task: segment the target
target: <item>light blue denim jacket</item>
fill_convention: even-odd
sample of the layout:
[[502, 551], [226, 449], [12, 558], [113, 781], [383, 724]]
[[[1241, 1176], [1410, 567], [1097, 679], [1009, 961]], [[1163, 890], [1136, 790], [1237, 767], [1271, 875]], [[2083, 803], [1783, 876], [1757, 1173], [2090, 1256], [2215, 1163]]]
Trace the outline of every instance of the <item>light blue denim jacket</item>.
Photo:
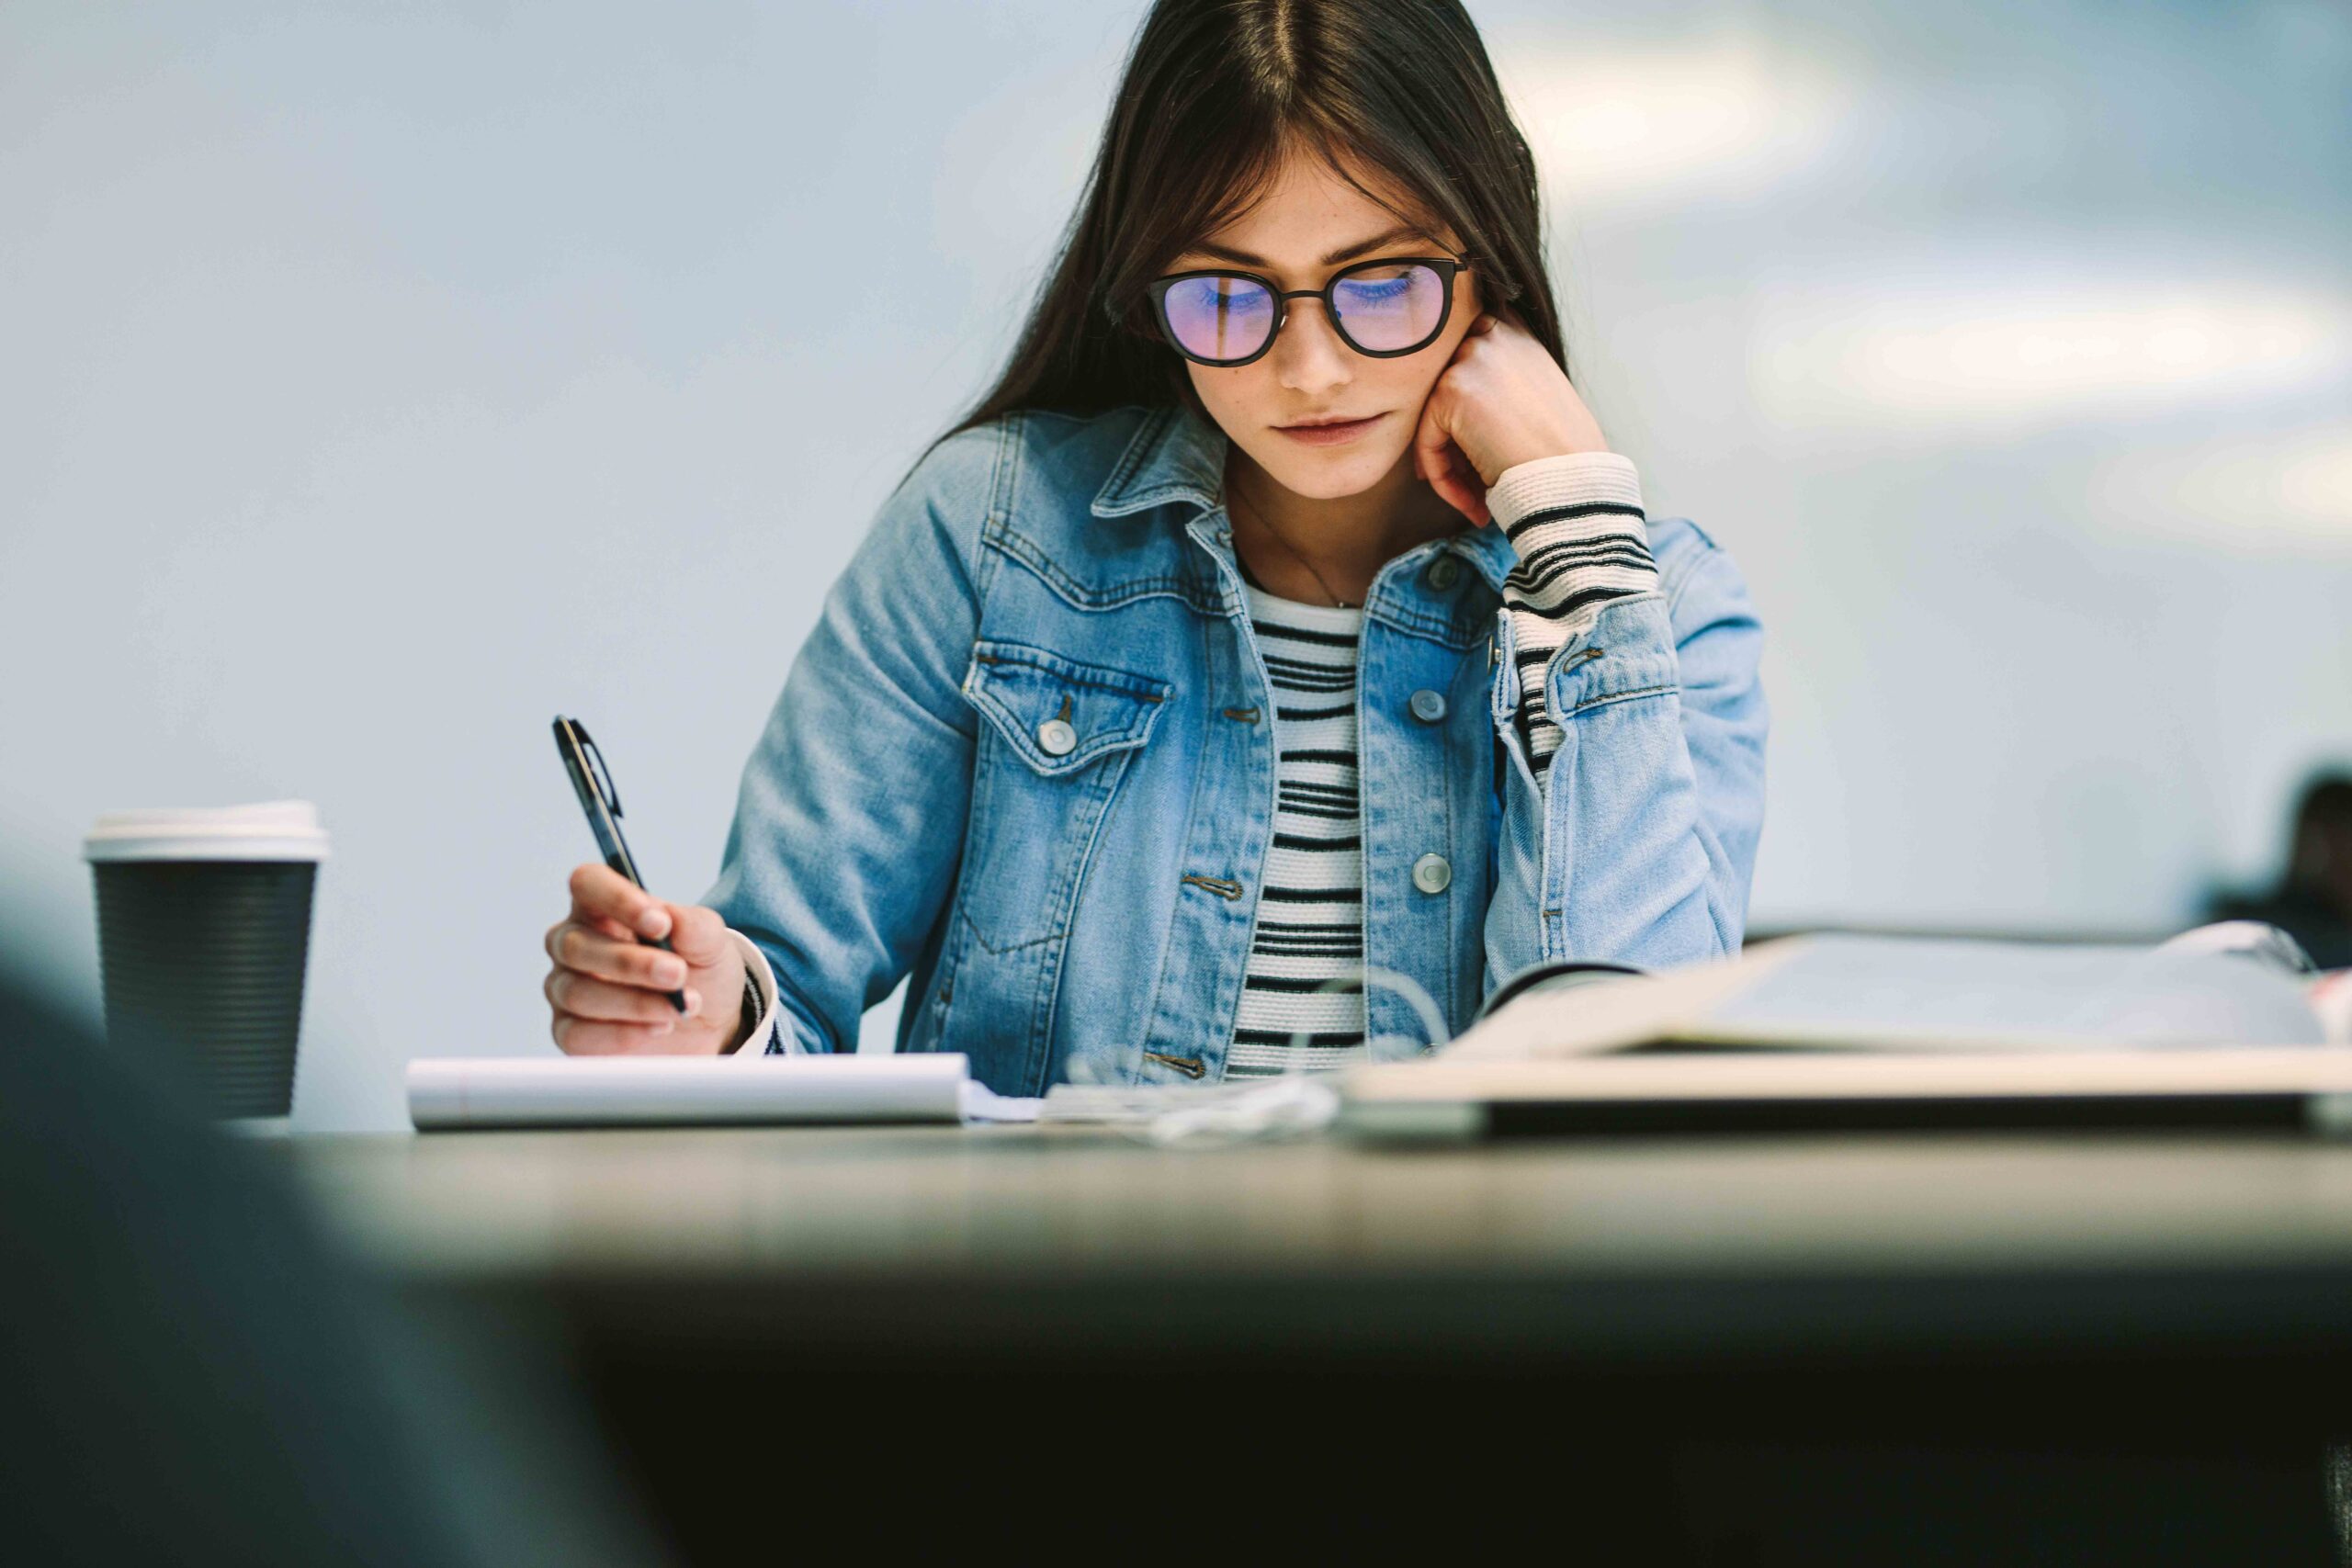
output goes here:
[[[1269, 682], [1247, 612], [1221, 492], [1227, 437], [1189, 409], [1123, 407], [1089, 418], [1023, 411], [940, 444], [893, 493], [828, 596], [744, 771], [720, 875], [705, 899], [738, 935], [767, 1014], [747, 1050], [854, 1051], [861, 1015], [910, 976], [896, 1049], [967, 1053], [975, 1076], [1001, 1095], [1039, 1095], [1053, 1082], [1173, 1083], [1223, 1076], [1276, 807]], [[1501, 526], [1470, 527], [1388, 560], [1369, 590], [1359, 651], [1359, 770], [1365, 962], [1412, 976], [1458, 1032], [1502, 982], [1540, 961], [1579, 957], [1660, 969], [1737, 952], [1762, 819], [1768, 709], [1758, 677], [1762, 629], [1732, 557], [1690, 521], [1649, 521], [1657, 589], [1614, 601], [1552, 658], [1544, 694], [1566, 735], [1540, 788], [1511, 719], [1520, 701], [1502, 583], [1517, 558]], [[1365, 994], [1368, 1037], [1425, 1033], [1405, 997], [1375, 986]]]

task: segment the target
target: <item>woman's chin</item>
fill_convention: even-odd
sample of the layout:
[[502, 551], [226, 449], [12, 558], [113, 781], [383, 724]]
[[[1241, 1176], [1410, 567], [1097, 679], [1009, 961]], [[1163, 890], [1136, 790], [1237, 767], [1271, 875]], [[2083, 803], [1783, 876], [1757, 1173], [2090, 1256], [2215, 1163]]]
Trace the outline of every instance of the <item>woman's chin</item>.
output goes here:
[[1286, 489], [1298, 495], [1317, 500], [1335, 500], [1359, 494], [1372, 489], [1395, 468], [1402, 453], [1349, 448], [1333, 448], [1319, 452], [1310, 449], [1276, 455], [1280, 460], [1263, 462], [1265, 468]]

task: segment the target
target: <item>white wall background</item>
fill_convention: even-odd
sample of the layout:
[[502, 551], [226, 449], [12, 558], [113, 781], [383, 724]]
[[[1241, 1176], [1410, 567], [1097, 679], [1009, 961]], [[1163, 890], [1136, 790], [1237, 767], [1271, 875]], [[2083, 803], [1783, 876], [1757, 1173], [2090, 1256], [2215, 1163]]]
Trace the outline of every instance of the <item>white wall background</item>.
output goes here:
[[[546, 736], [553, 712], [585, 716], [612, 757], [647, 874], [670, 897], [695, 897], [714, 877], [741, 763], [826, 586], [903, 468], [998, 363], [1071, 206], [1140, 6], [1088, 0], [767, 5], [104, 5], [10, 0], [0, 32], [0, 942], [97, 1011], [94, 931], [78, 835], [102, 808], [309, 796], [335, 835], [318, 913], [297, 1125], [394, 1127], [408, 1055], [546, 1049], [540, 939], [588, 842]], [[2329, 1], [2227, 6], [1485, 3], [1473, 7], [1545, 166], [1576, 365], [1616, 444], [1642, 462], [1656, 509], [1693, 514], [1739, 556], [1767, 617], [1775, 734], [1753, 919], [2146, 931], [2186, 924], [2207, 879], [2266, 874], [2300, 775], [2352, 749], [2352, 13]], [[895, 1002], [868, 1017], [867, 1044], [888, 1041]]]

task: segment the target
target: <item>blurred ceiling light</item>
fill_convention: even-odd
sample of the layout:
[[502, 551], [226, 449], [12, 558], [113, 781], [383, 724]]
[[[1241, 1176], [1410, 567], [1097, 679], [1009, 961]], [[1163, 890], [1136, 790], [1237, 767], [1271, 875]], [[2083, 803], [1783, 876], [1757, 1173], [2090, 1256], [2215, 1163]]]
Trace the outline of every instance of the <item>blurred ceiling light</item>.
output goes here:
[[1710, 194], [1748, 195], [1815, 161], [1828, 146], [1852, 99], [1836, 76], [1816, 64], [1733, 39], [1690, 48], [1568, 50], [1538, 48], [1515, 51], [1501, 76], [1536, 155], [1539, 171], [1571, 217], [1597, 206], [1668, 197], [1679, 206]]
[[2185, 451], [2160, 447], [2114, 459], [2096, 474], [2089, 488], [2095, 512], [2110, 528], [2135, 534], [2183, 537], [2243, 552], [2340, 554], [2352, 559], [2352, 423], [2336, 421], [2270, 436], [2215, 442]]
[[[2262, 284], [2097, 282], [2068, 289], [1912, 288], [1851, 281], [1835, 291], [1816, 285], [1803, 308], [1783, 310], [1765, 303], [1750, 357], [1751, 385], [1762, 408], [1783, 424], [1912, 423], [1921, 418], [2012, 420], [2138, 408], [2165, 408], [2305, 390], [2352, 376], [2352, 299], [2327, 293], [2298, 293]], [[1851, 304], [1833, 311], [1817, 301], [1841, 294]]]

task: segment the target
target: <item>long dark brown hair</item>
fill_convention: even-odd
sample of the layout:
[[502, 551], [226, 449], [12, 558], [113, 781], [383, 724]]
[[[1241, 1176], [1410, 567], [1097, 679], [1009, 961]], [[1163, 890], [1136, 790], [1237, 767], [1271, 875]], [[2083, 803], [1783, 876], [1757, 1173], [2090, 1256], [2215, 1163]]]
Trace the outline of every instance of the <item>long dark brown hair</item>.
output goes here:
[[[1203, 413], [1182, 359], [1151, 328], [1146, 286], [1180, 254], [1256, 204], [1293, 152], [1318, 156], [1340, 177], [1404, 220], [1456, 231], [1487, 306], [1508, 301], [1534, 337], [1566, 366], [1556, 308], [1544, 262], [1537, 175], [1531, 148], [1511, 117], [1477, 30], [1458, 0], [1157, 0], [1136, 34], [1095, 160], [1053, 269], [995, 386], [932, 445], [1022, 407], [1089, 415], [1124, 405], [1184, 403]], [[1420, 209], [1404, 209], [1363, 185], [1346, 166], [1349, 161], [1387, 175]]]

